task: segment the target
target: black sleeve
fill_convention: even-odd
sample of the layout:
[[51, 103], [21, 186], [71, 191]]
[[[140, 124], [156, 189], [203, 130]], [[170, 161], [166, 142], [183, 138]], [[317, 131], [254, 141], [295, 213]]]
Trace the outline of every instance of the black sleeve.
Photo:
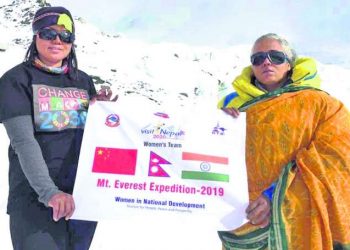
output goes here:
[[24, 71], [17, 67], [16, 67], [4, 74], [0, 79], [0, 122], [3, 122], [4, 120], [18, 116], [27, 115], [32, 115], [32, 107], [31, 90], [28, 86], [29, 84], [29, 80]]

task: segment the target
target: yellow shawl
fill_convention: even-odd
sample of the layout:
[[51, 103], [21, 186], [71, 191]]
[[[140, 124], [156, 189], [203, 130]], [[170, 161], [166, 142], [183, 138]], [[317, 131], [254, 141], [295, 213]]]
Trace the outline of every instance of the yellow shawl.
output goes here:
[[[234, 92], [224, 97], [218, 104], [218, 108], [226, 108], [231, 107], [238, 108], [247, 102], [253, 99], [266, 93], [262, 90], [258, 88], [251, 83], [252, 70], [251, 66], [247, 66], [249, 67], [244, 68], [241, 74], [233, 81], [232, 85], [236, 92]], [[312, 58], [298, 58], [294, 67], [291, 78], [292, 82], [290, 85], [295, 86], [310, 86], [316, 88], [320, 88], [320, 79], [317, 73], [316, 63]]]
[[289, 249], [313, 250], [336, 249], [350, 249], [350, 114], [343, 104], [322, 91], [311, 89], [305, 89], [293, 92], [281, 92], [274, 97], [267, 98], [249, 106], [246, 111], [247, 116], [246, 160], [250, 200], [255, 200], [273, 181], [277, 183], [272, 202], [272, 214], [269, 228], [260, 229], [248, 223], [232, 232], [218, 232], [223, 243], [223, 249], [274, 249], [278, 250]]

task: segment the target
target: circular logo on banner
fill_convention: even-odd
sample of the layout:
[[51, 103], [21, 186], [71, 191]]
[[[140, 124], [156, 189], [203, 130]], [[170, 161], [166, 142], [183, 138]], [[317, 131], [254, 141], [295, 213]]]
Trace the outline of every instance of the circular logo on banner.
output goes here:
[[200, 165], [200, 169], [203, 171], [208, 172], [206, 171], [210, 171], [211, 167], [210, 163], [206, 162], [202, 162]]
[[112, 114], [108, 115], [106, 119], [105, 124], [106, 125], [109, 127], [115, 127], [119, 126], [120, 122], [120, 119], [118, 115], [116, 114]]

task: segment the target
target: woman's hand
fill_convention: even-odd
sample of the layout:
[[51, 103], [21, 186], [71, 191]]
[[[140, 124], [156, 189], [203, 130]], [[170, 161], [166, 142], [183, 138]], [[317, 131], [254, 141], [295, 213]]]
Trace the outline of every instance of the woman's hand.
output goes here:
[[111, 88], [108, 86], [106, 86], [102, 85], [100, 90], [98, 91], [96, 96], [92, 98], [93, 99], [89, 102], [93, 103], [97, 100], [98, 101], [110, 101], [114, 102], [117, 101], [118, 97], [118, 95], [111, 99], [113, 93], [112, 92]]
[[238, 109], [234, 108], [222, 108], [223, 111], [229, 115], [235, 118], [236, 118], [238, 117], [240, 113]]
[[255, 200], [250, 202], [246, 210], [247, 218], [250, 222], [252, 224], [261, 228], [263, 228], [269, 225], [270, 221], [271, 211], [271, 206], [270, 202], [267, 197], [263, 196], [265, 195], [261, 195]]
[[63, 217], [65, 217], [65, 221], [71, 218], [75, 209], [75, 204], [72, 195], [65, 193], [61, 192], [52, 196], [48, 203], [48, 206], [53, 208], [53, 217], [54, 221], [57, 221]]

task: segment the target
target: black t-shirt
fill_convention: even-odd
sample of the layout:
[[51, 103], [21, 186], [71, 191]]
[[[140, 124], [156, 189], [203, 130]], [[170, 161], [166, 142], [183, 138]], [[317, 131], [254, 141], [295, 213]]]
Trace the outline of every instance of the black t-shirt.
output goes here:
[[[0, 79], [0, 122], [7, 119], [25, 115], [29, 115], [32, 117], [34, 126], [34, 135], [40, 146], [51, 177], [60, 190], [71, 193], [73, 189], [85, 121], [89, 99], [96, 94], [92, 79], [84, 72], [78, 70], [78, 76], [76, 80], [70, 78], [64, 74], [53, 74], [40, 70], [28, 63], [21, 63], [4, 74]], [[36, 193], [30, 186], [21, 168], [17, 155], [11, 146], [9, 148], [9, 186], [8, 213], [37, 199]]]

